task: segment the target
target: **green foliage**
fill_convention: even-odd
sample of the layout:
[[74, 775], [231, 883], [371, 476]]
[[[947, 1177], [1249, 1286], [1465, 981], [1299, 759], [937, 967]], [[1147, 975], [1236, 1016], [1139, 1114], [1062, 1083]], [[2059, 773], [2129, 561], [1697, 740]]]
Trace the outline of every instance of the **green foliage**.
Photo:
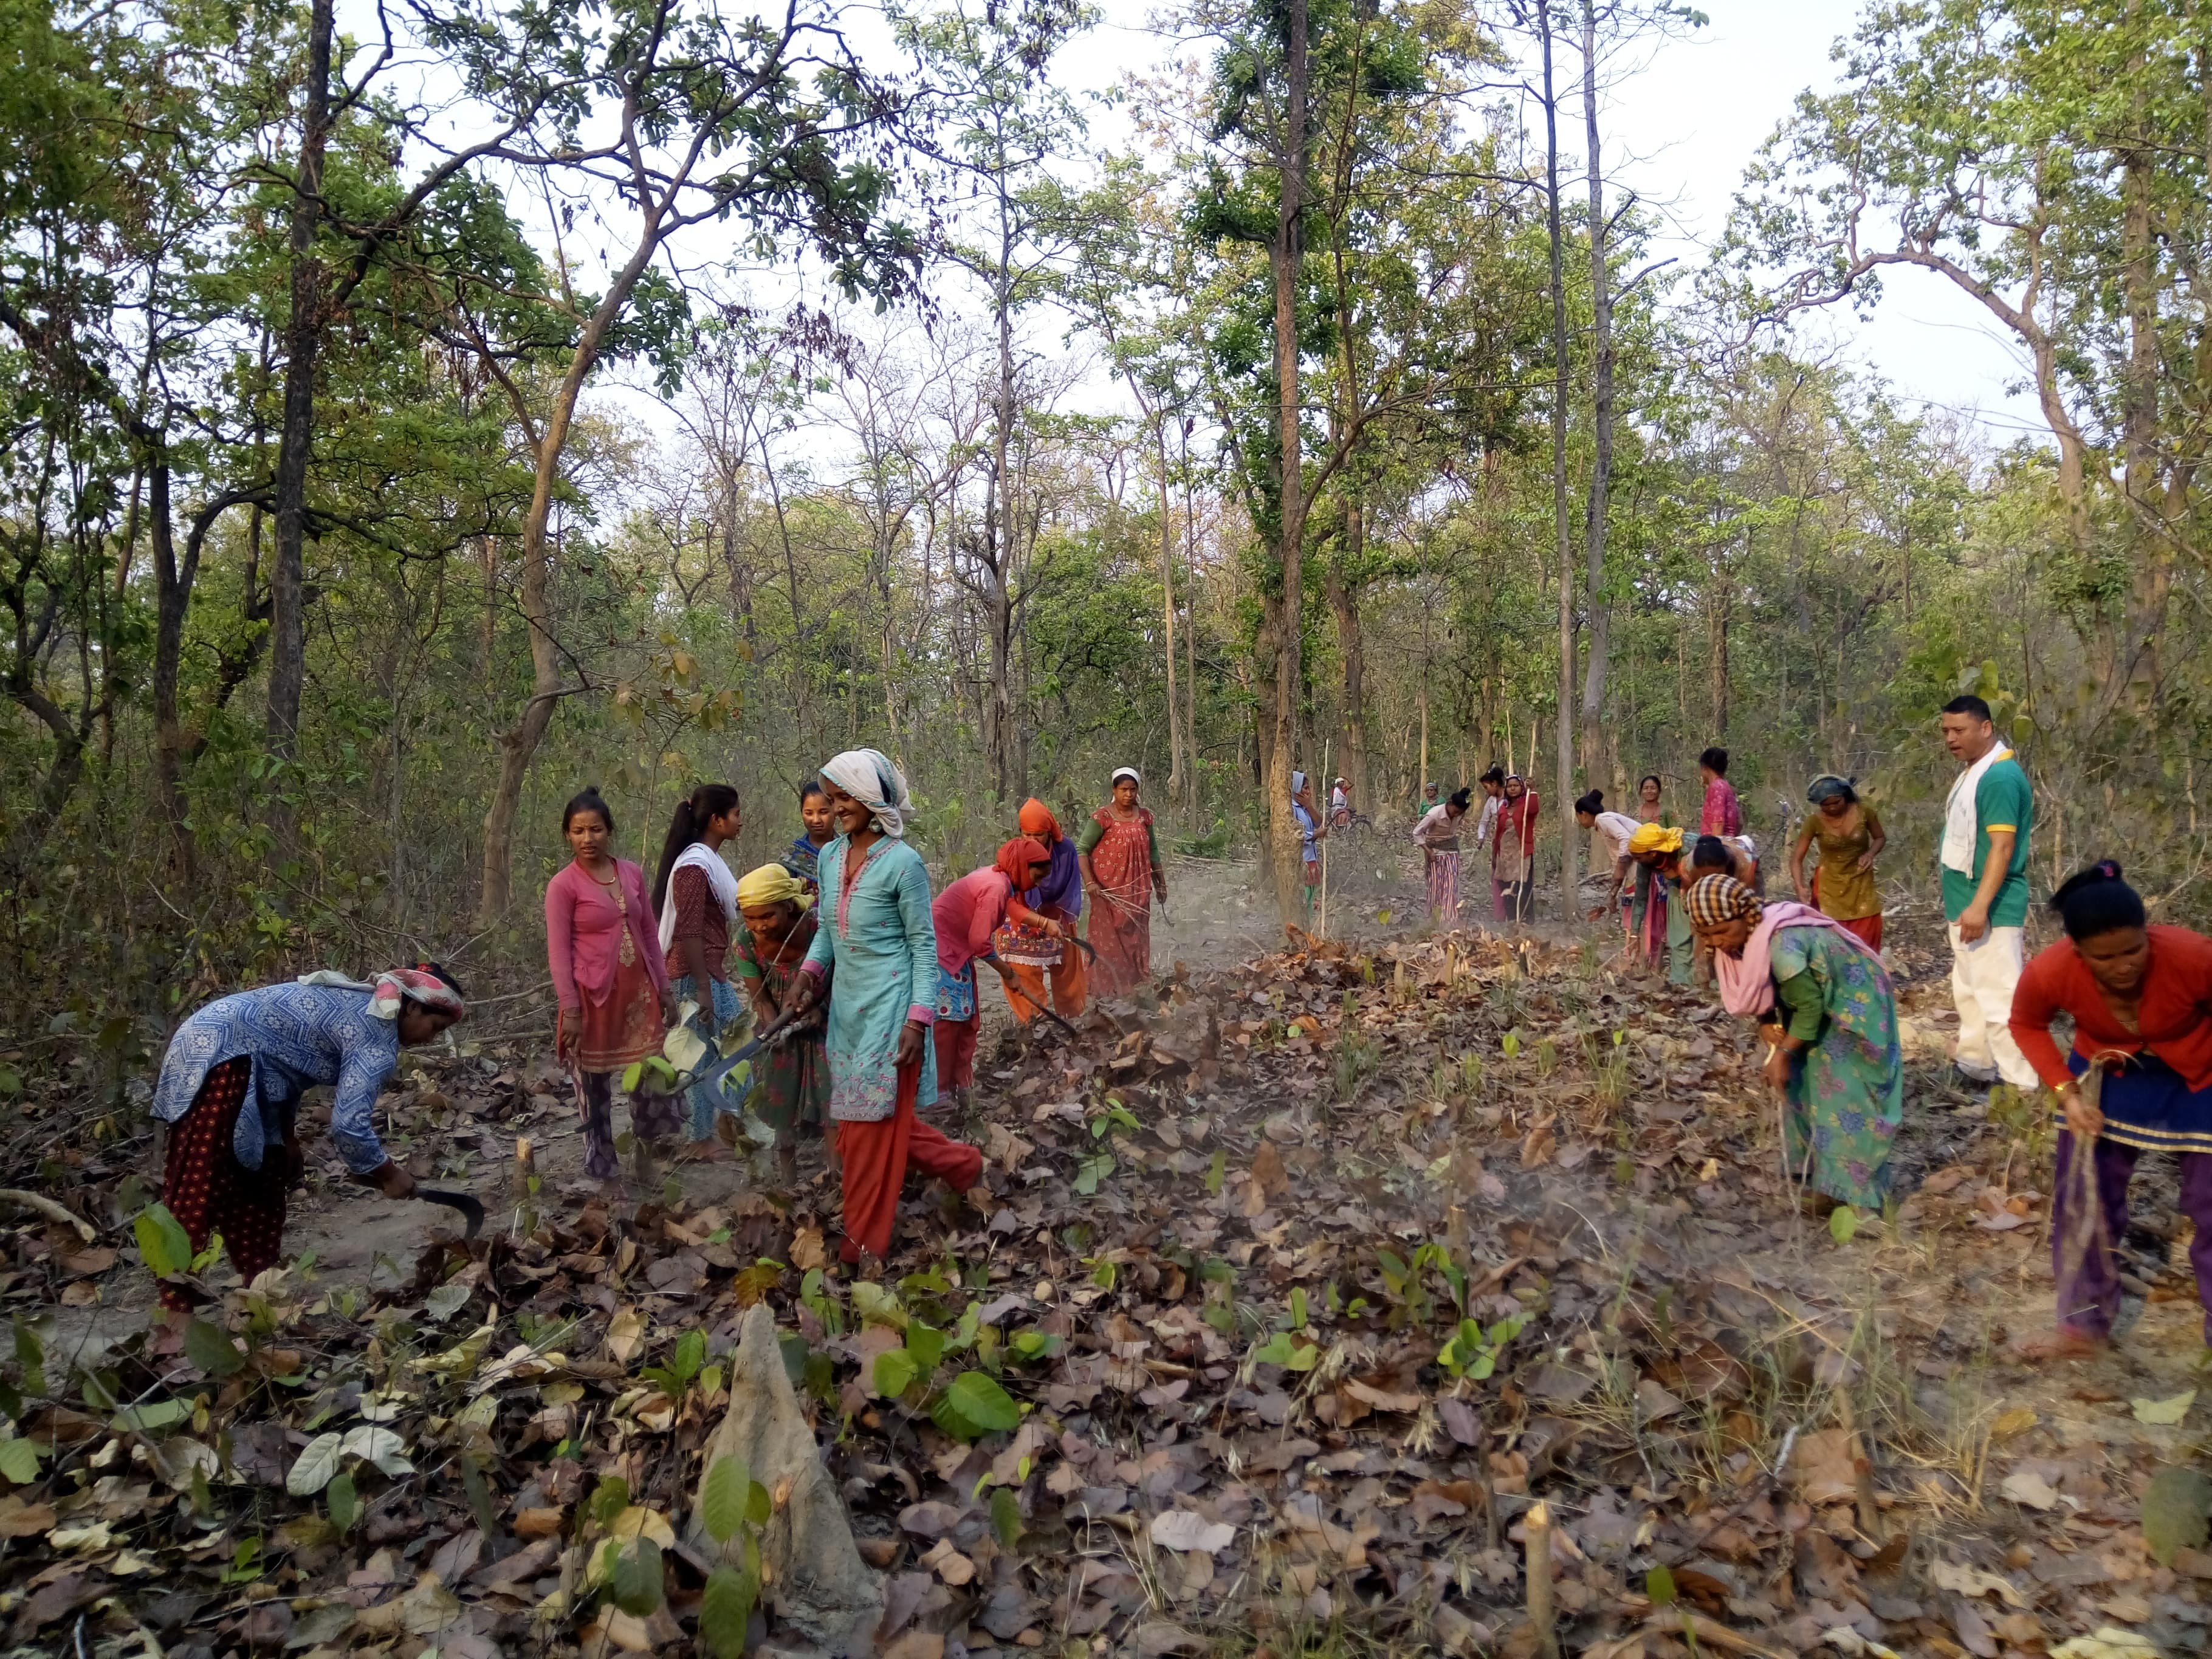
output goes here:
[[1010, 1431], [1018, 1425], [1021, 1412], [1000, 1383], [984, 1372], [967, 1371], [956, 1377], [931, 1410], [933, 1419], [942, 1431], [961, 1440], [974, 1440], [988, 1432]]
[[700, 1607], [700, 1635], [717, 1659], [739, 1659], [744, 1651], [750, 1616], [759, 1594], [757, 1571], [744, 1571], [725, 1565], [716, 1566], [708, 1577]]
[[234, 1376], [246, 1364], [245, 1356], [239, 1352], [232, 1337], [223, 1329], [204, 1320], [194, 1319], [186, 1327], [183, 1345], [185, 1357], [204, 1372], [218, 1378]]
[[696, 1328], [686, 1331], [678, 1340], [665, 1365], [642, 1367], [640, 1375], [672, 1398], [680, 1398], [700, 1375], [705, 1359], [707, 1340], [704, 1331]]
[[765, 1526], [772, 1513], [771, 1495], [753, 1479], [744, 1460], [730, 1454], [716, 1457], [708, 1469], [702, 1492], [702, 1517], [710, 1536], [720, 1545], [726, 1545], [748, 1527]]
[[659, 1547], [652, 1539], [641, 1536], [631, 1540], [616, 1557], [608, 1577], [611, 1597], [620, 1610], [641, 1618], [650, 1614], [662, 1604], [665, 1591], [663, 1557]]
[[155, 1202], [134, 1218], [133, 1226], [142, 1261], [155, 1277], [166, 1279], [191, 1271], [194, 1256], [185, 1231], [165, 1205]]
[[2201, 1471], [2181, 1463], [2161, 1468], [2146, 1487], [2142, 1503], [2142, 1523], [2148, 1552], [2161, 1565], [2171, 1566], [2180, 1549], [2203, 1549], [2208, 1539], [2208, 1517], [2212, 1517], [2212, 1482]]
[[342, 1471], [333, 1476], [324, 1490], [325, 1510], [331, 1525], [341, 1534], [349, 1532], [362, 1511], [355, 1483], [350, 1473]]
[[1521, 1316], [1510, 1316], [1485, 1328], [1475, 1318], [1462, 1318], [1438, 1356], [1438, 1362], [1451, 1376], [1480, 1381], [1492, 1376], [1505, 1347], [1520, 1334], [1526, 1322]]

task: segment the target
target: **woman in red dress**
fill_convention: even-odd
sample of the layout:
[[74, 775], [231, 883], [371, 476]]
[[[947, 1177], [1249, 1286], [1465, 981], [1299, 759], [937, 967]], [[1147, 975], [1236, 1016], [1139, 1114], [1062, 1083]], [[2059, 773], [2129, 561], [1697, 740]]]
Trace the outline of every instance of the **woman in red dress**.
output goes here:
[[[586, 1135], [586, 1170], [602, 1181], [620, 1174], [611, 1120], [616, 1073], [660, 1050], [666, 1026], [674, 1023], [675, 1007], [643, 871], [636, 864], [613, 857], [608, 848], [614, 829], [611, 811], [595, 790], [588, 789], [568, 802], [562, 828], [574, 857], [548, 884], [544, 904], [550, 967], [558, 1000], [556, 1054], [574, 1079]], [[651, 1143], [672, 1137], [681, 1123], [680, 1097], [639, 1094], [630, 1097], [632, 1126], [640, 1139]]]
[[1079, 836], [1078, 849], [1091, 905], [1091, 941], [1096, 952], [1095, 983], [1101, 996], [1121, 995], [1150, 980], [1150, 911], [1154, 897], [1164, 903], [1167, 890], [1151, 812], [1138, 804], [1141, 781], [1136, 769], [1125, 767], [1113, 773], [1111, 803], [1095, 812]]

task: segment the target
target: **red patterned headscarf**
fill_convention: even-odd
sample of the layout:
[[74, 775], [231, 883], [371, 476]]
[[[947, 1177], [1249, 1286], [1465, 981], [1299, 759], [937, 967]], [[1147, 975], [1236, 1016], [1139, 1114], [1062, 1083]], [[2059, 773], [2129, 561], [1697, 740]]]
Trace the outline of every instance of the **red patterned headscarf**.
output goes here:
[[1031, 887], [1030, 865], [1049, 862], [1049, 853], [1040, 842], [1024, 835], [1013, 838], [1002, 844], [994, 860], [994, 867], [1007, 878], [1012, 892], [1018, 895]]

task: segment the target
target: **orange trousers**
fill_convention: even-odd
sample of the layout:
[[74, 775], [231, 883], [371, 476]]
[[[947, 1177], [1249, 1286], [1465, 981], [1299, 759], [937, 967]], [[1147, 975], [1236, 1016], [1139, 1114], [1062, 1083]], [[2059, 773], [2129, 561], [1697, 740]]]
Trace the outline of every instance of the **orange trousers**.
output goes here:
[[[1051, 1009], [1071, 1022], [1082, 1014], [1087, 1003], [1088, 975], [1086, 959], [1078, 945], [1065, 944], [1061, 960], [1049, 969]], [[1014, 966], [1012, 972], [1023, 994], [1018, 995], [1011, 985], [1006, 988], [1010, 1007], [1018, 1022], [1027, 1024], [1045, 1004], [1047, 969], [1031, 966]]]
[[863, 1249], [880, 1258], [889, 1255], [899, 1196], [908, 1170], [941, 1179], [963, 1194], [981, 1182], [984, 1162], [980, 1150], [952, 1140], [915, 1114], [921, 1061], [898, 1072], [895, 1111], [890, 1118], [874, 1122], [838, 1121], [836, 1143], [841, 1160], [845, 1238], [840, 1247], [841, 1261], [856, 1265]]

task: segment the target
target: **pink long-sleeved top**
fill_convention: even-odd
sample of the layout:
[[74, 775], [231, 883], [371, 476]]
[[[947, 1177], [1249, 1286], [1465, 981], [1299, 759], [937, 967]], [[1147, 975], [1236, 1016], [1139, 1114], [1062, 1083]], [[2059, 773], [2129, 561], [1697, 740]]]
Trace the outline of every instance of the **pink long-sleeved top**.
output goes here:
[[933, 902], [933, 915], [939, 966], [946, 973], [957, 975], [973, 961], [989, 952], [993, 932], [1005, 921], [1025, 923], [1035, 920], [1035, 913], [1012, 894], [1006, 876], [995, 867], [985, 866], [947, 885]]
[[[579, 1011], [586, 999], [595, 1006], [605, 1001], [616, 981], [622, 915], [611, 893], [572, 860], [549, 881], [544, 900], [549, 964], [561, 1008]], [[651, 907], [641, 868], [630, 861], [616, 860], [617, 877], [625, 897], [632, 939], [659, 998], [668, 994], [668, 975], [659, 942], [657, 914]]]

